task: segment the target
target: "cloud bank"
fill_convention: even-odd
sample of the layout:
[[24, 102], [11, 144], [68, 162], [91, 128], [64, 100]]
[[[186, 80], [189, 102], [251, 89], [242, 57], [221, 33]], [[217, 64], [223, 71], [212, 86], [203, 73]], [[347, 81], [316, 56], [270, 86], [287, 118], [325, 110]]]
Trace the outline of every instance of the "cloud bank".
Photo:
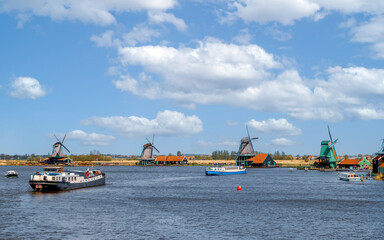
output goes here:
[[[287, 65], [285, 61], [254, 44], [246, 45], [226, 44], [219, 40], [209, 38], [200, 42], [197, 47], [181, 47], [177, 48], [161, 46], [122, 47], [118, 49], [122, 66], [137, 66], [145, 70], [136, 78], [127, 74], [121, 74], [119, 79], [113, 81], [116, 88], [150, 99], [170, 99], [175, 100], [182, 105], [194, 106], [198, 104], [224, 104], [237, 107], [242, 107], [260, 111], [284, 112], [296, 118], [305, 119], [321, 119], [329, 121], [339, 121], [346, 118], [377, 119], [383, 119], [381, 112], [384, 106], [384, 102], [381, 96], [384, 94], [384, 69], [357, 67], [344, 68], [340, 66], [330, 67], [323, 73], [324, 79], [303, 79], [297, 70]], [[363, 110], [370, 109], [370, 114]]]
[[76, 140], [80, 142], [84, 145], [91, 145], [106, 146], [111, 144], [115, 139], [115, 137], [102, 134], [95, 133], [91, 133], [89, 134], [81, 130], [74, 130], [67, 134], [67, 139], [71, 139]]
[[203, 130], [203, 125], [201, 120], [196, 115], [186, 116], [182, 113], [174, 111], [166, 110], [158, 113], [155, 119], [149, 119], [142, 117], [132, 116], [126, 117], [122, 116], [100, 117], [92, 117], [82, 121], [83, 124], [90, 125], [96, 125], [100, 127], [114, 131], [116, 134], [127, 137], [142, 136], [156, 134], [154, 135], [169, 136], [179, 136], [197, 134]]
[[257, 121], [253, 119], [248, 122], [247, 125], [260, 132], [273, 133], [279, 135], [288, 135], [293, 136], [302, 134], [302, 130], [296, 127], [291, 123], [290, 123], [285, 119], [284, 118], [280, 119], [275, 119], [271, 118], [271, 119], [261, 121]]

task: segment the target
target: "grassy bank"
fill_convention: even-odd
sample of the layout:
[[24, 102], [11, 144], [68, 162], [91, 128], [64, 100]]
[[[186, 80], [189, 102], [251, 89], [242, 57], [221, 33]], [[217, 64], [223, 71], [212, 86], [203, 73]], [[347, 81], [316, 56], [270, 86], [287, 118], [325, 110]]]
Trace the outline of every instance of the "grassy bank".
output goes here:
[[[138, 164], [140, 160], [124, 159], [113, 159], [109, 161], [74, 161], [73, 164], [75, 166], [105, 166], [116, 165], [133, 166]], [[312, 165], [314, 161], [312, 160], [276, 160], [277, 165], [280, 167], [302, 167]], [[20, 160], [0, 160], [0, 165], [4, 166], [8, 165], [11, 166], [44, 166], [45, 164], [38, 162], [40, 161]], [[198, 166], [205, 166], [214, 164], [218, 163], [219, 164], [233, 165], [237, 162], [234, 160], [191, 160], [188, 165], [193, 166], [197, 165]]]

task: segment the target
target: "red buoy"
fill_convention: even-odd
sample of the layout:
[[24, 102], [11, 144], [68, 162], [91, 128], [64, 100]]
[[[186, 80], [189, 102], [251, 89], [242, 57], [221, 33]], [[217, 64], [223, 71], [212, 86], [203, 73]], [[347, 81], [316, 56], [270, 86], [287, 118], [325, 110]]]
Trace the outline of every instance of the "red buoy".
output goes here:
[[242, 190], [241, 186], [237, 186], [237, 191], [241, 191]]

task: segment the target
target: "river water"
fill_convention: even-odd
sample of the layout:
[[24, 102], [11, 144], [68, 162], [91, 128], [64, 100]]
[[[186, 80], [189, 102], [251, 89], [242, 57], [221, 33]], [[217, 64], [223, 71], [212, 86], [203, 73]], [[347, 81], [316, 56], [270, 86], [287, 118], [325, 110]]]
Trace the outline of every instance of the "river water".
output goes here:
[[[218, 176], [205, 176], [203, 167], [198, 166], [182, 167], [156, 167], [116, 166], [100, 167], [106, 174], [106, 185], [102, 186], [55, 193], [34, 193], [27, 182], [31, 174], [42, 169], [39, 167], [15, 166], [0, 166], [0, 173], [4, 174], [8, 170], [15, 170], [19, 172], [19, 178], [8, 178], [0, 175], [0, 239], [384, 239], [383, 225], [384, 219], [384, 182], [371, 180], [355, 183], [340, 181], [336, 172], [303, 171], [295, 170], [291, 172], [286, 168], [264, 169], [248, 169], [246, 175]], [[243, 191], [237, 191], [237, 186], [241, 186]]]

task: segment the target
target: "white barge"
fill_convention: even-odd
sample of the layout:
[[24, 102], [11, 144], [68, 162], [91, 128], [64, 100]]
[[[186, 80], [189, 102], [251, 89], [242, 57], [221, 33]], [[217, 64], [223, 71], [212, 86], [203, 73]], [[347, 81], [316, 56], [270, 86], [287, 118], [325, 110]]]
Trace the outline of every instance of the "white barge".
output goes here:
[[58, 191], [89, 187], [103, 185], [105, 184], [105, 173], [103, 173], [99, 170], [89, 170], [85, 171], [71, 170], [65, 170], [61, 167], [45, 167], [42, 172], [37, 172], [30, 177], [29, 183], [33, 190], [38, 191]]

